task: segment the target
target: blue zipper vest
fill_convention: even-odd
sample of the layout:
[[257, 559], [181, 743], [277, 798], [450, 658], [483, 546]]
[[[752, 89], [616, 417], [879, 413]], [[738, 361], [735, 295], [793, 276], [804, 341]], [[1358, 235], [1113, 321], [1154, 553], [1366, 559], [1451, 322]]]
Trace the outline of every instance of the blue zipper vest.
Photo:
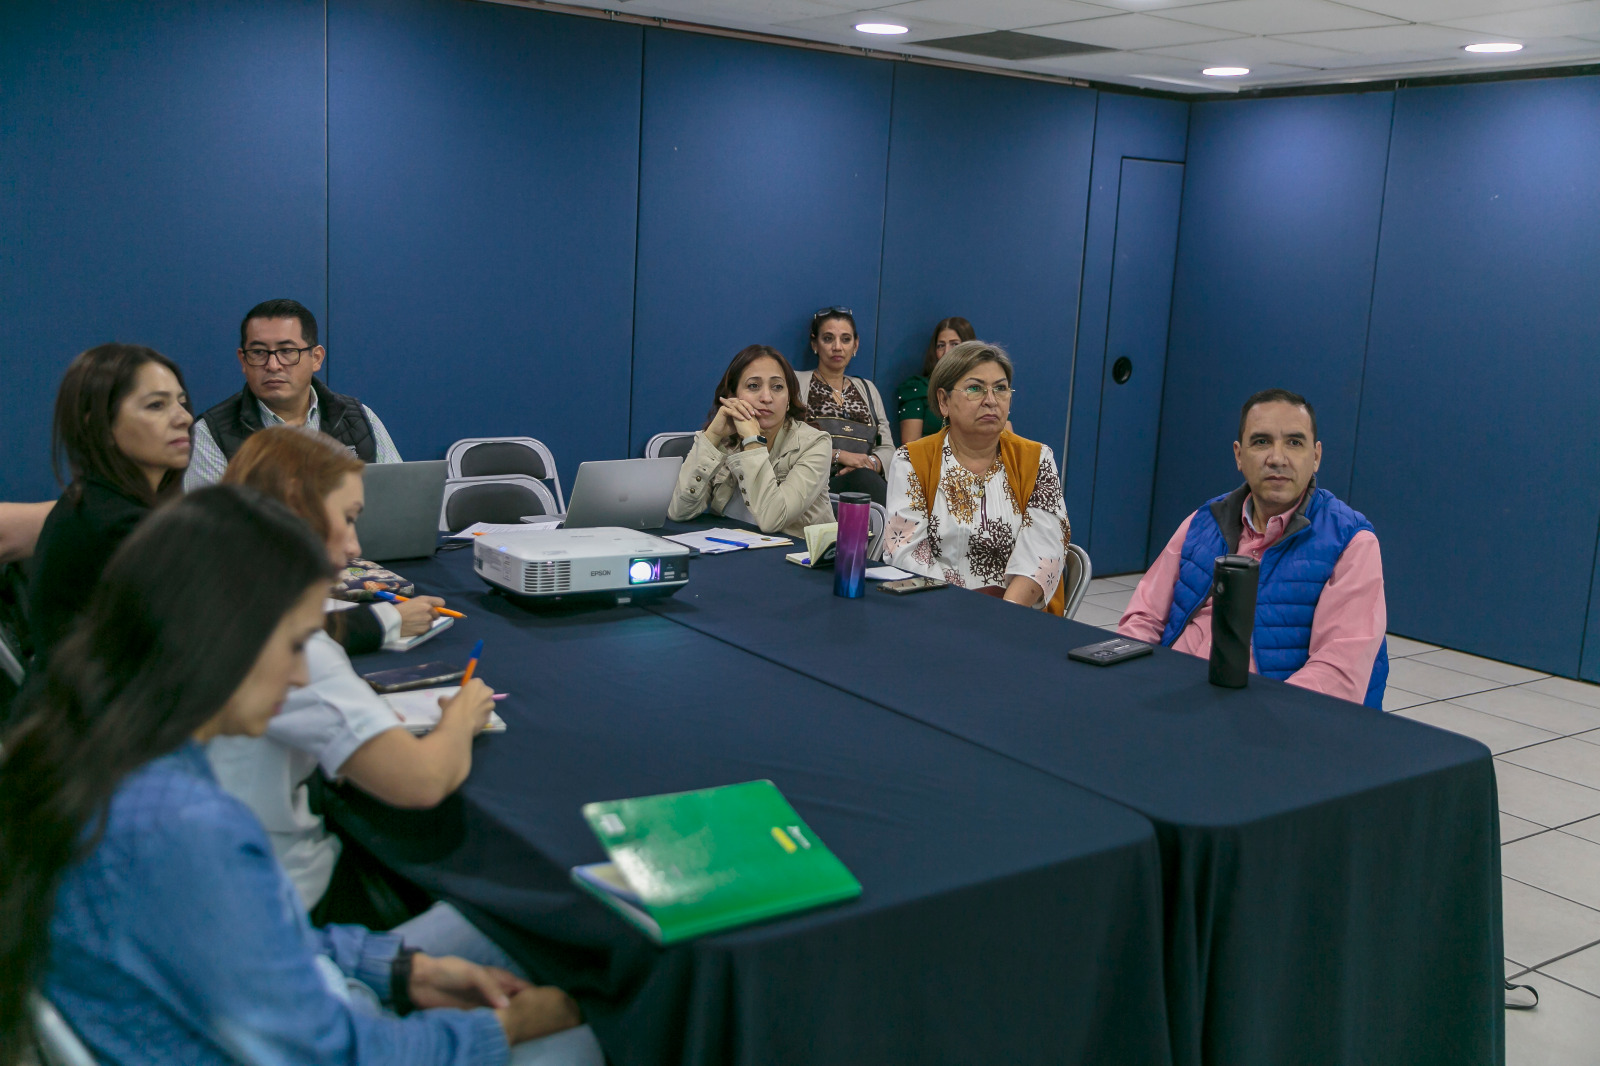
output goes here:
[[[1312, 622], [1321, 592], [1349, 541], [1360, 531], [1374, 528], [1364, 516], [1315, 484], [1305, 501], [1290, 521], [1283, 537], [1262, 555], [1252, 644], [1257, 668], [1261, 675], [1285, 680], [1308, 661]], [[1215, 557], [1236, 552], [1242, 535], [1242, 508], [1249, 489], [1247, 485], [1215, 498], [1196, 511], [1185, 538], [1174, 596], [1161, 644], [1170, 647], [1210, 595]], [[1381, 710], [1388, 672], [1386, 637], [1376, 656], [1363, 704]]]

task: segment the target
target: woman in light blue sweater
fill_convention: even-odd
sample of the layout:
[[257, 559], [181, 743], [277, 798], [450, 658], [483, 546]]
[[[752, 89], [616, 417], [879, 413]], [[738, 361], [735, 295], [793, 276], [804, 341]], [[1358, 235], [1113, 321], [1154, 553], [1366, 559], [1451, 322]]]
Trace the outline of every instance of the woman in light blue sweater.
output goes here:
[[[0, 756], [0, 989], [0, 1066], [15, 1062], [27, 1041], [26, 994], [36, 986], [56, 1005], [101, 1063], [408, 1063], [598, 1062], [598, 1052], [571, 999], [559, 989], [532, 985], [502, 969], [410, 950], [460, 932], [430, 911], [418, 945], [405, 926], [388, 935], [344, 925], [313, 931], [255, 816], [218, 786], [198, 745], [217, 735], [261, 735], [292, 684], [305, 683], [304, 643], [323, 627], [323, 599], [331, 576], [326, 551], [302, 521], [254, 490], [228, 485], [195, 493], [148, 518], [113, 557], [80, 622], [53, 655], [48, 673], [31, 688]], [[241, 559], [250, 560], [252, 581], [215, 586]]]

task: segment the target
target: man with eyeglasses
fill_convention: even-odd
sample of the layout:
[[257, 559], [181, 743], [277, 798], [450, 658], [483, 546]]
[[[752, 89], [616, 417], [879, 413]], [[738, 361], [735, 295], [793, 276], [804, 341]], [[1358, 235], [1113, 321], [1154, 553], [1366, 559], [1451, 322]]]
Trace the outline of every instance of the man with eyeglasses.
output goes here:
[[1322, 454], [1313, 407], [1304, 397], [1284, 389], [1268, 389], [1250, 396], [1241, 411], [1234, 456], [1245, 483], [1229, 493], [1213, 498], [1185, 519], [1140, 582], [1117, 628], [1121, 635], [1206, 658], [1211, 651], [1211, 589], [1215, 558], [1227, 554], [1249, 555], [1260, 563], [1250, 669], [1264, 675], [1381, 710], [1387, 677], [1386, 606], [1379, 544], [1370, 521], [1314, 481]]
[[349, 447], [356, 456], [369, 463], [397, 463], [403, 461], [388, 432], [373, 411], [354, 398], [333, 392], [314, 377], [325, 361], [326, 350], [317, 343], [317, 323], [311, 312], [296, 300], [278, 299], [264, 302], [251, 309], [241, 323], [238, 356], [247, 383], [244, 389], [206, 411], [195, 424], [191, 458], [184, 482], [186, 492], [220, 481], [229, 459], [250, 435], [263, 428], [284, 424], [319, 429]]

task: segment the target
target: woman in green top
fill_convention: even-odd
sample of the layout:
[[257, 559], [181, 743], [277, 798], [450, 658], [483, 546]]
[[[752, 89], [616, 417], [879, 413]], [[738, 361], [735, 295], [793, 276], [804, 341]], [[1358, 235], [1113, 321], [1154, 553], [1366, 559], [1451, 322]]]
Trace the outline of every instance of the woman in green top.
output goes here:
[[907, 444], [943, 429], [943, 421], [936, 408], [930, 406], [928, 397], [929, 381], [936, 363], [945, 352], [959, 343], [976, 339], [973, 327], [967, 319], [960, 317], [949, 317], [940, 321], [936, 326], [926, 352], [921, 373], [906, 380], [897, 390], [897, 405], [902, 444]]

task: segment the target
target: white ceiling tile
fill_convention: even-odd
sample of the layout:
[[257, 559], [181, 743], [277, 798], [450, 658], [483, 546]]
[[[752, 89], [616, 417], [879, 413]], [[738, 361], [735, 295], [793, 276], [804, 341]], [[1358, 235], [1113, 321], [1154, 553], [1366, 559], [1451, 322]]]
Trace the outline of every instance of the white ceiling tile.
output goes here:
[[1581, 35], [1600, 33], [1600, 0], [1586, 0], [1586, 2], [1569, 3], [1524, 11], [1449, 20], [1448, 25], [1475, 31], [1519, 39]]
[[913, 0], [872, 10], [874, 14], [890, 19], [898, 17], [922, 18], [978, 25], [1000, 30], [1012, 30], [1073, 20], [1107, 16], [1114, 13], [1106, 7], [1066, 0]]
[[1339, 66], [1353, 57], [1351, 53], [1309, 46], [1290, 41], [1256, 37], [1204, 44], [1166, 47], [1153, 51], [1157, 54], [1187, 59], [1204, 66], [1245, 66], [1254, 71], [1269, 64], [1277, 64], [1314, 68]]
[[1094, 0], [1095, 3], [1110, 7], [1133, 12], [1161, 11], [1179, 8], [1202, 6], [1211, 3], [1219, 2], [1219, 0]]
[[834, 14], [851, 9], [846, 3], [830, 3], [825, 0], [635, 0], [625, 8], [630, 13], [654, 15], [721, 26], [735, 26], [743, 28], [769, 27], [779, 23]]
[[1547, 6], [1551, 0], [1349, 0], [1350, 6], [1376, 13], [1412, 22], [1434, 22], [1536, 7]]
[[1132, 50], [1229, 38], [1237, 35], [1227, 31], [1203, 27], [1146, 14], [1124, 14], [1107, 17], [1030, 28], [1030, 33], [1110, 48]]
[[1283, 35], [1285, 39], [1318, 47], [1324, 47], [1342, 51], [1377, 54], [1407, 52], [1435, 53], [1450, 49], [1458, 49], [1479, 38], [1469, 31], [1437, 26], [1413, 24], [1375, 28], [1328, 31]]
[[1054, 57], [1033, 61], [1033, 65], [1058, 73], [1097, 77], [1109, 74], [1130, 75], [1152, 73], [1186, 74], [1199, 77], [1198, 67], [1192, 61], [1167, 56], [1126, 52], [1104, 52], [1081, 55]]
[[1325, 0], [1225, 0], [1221, 2], [1169, 13], [1167, 17], [1191, 23], [1247, 34], [1266, 35], [1368, 27], [1397, 24], [1398, 20]]

